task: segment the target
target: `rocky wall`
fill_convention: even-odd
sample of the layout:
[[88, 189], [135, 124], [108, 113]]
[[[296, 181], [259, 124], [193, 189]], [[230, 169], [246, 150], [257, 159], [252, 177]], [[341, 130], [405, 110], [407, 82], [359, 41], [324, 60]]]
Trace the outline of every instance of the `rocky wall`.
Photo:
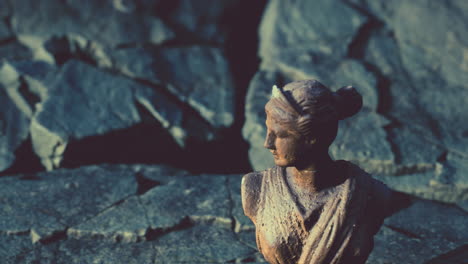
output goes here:
[[0, 0], [0, 187], [0, 258], [12, 263], [261, 263], [263, 259], [257, 254], [252, 226], [242, 213], [239, 194], [240, 174], [270, 167], [273, 159], [263, 147], [265, 132], [264, 106], [270, 96], [272, 84], [281, 85], [293, 80], [315, 78], [334, 90], [347, 85], [354, 85], [364, 97], [364, 106], [360, 113], [341, 122], [338, 136], [330, 151], [334, 158], [353, 161], [395, 190], [400, 191], [404, 201], [376, 236], [375, 249], [367, 263], [464, 263], [466, 259], [468, 192], [468, 2], [463, 0], [444, 1], [434, 0], [264, 0], [260, 1], [240, 0]]

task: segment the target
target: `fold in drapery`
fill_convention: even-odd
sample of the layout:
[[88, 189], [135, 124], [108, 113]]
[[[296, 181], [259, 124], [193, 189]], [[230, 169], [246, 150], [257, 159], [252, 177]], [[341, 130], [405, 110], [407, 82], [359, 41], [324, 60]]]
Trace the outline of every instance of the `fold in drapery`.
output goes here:
[[360, 222], [364, 216], [372, 179], [369, 175], [355, 166], [349, 163], [344, 172], [348, 174], [347, 179], [343, 183], [336, 187], [337, 193], [324, 204], [320, 216], [310, 229], [306, 230], [304, 222], [308, 219], [304, 219], [286, 182], [284, 168], [274, 167], [264, 172], [261, 186], [259, 210], [256, 217], [257, 244], [261, 253], [265, 256], [266, 260], [273, 264], [319, 264], [324, 263], [339, 264], [343, 257], [355, 248], [350, 249], [353, 240], [359, 240], [362, 236], [361, 232], [367, 232], [360, 227]]

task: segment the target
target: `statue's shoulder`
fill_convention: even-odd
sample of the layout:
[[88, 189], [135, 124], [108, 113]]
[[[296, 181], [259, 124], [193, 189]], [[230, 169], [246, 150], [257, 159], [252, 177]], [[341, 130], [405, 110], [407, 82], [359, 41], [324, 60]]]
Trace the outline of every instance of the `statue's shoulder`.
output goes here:
[[265, 171], [259, 171], [257, 172], [252, 172], [247, 174], [243, 176], [241, 185], [241, 189], [242, 203], [245, 215], [254, 221], [256, 214], [260, 198], [261, 187], [262, 185], [262, 181]]
[[369, 183], [368, 201], [370, 202], [370, 208], [375, 212], [380, 212], [384, 218], [388, 215], [391, 210], [391, 207], [393, 191], [385, 184], [371, 175], [358, 166], [348, 161], [348, 166], [351, 166], [355, 174], [358, 174], [364, 178], [366, 178]]

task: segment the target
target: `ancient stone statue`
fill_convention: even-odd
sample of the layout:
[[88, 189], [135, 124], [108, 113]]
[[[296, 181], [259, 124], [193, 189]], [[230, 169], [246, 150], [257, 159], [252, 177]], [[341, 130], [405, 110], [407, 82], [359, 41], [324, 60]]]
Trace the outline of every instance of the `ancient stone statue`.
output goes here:
[[[258, 248], [268, 262], [274, 264], [292, 263], [311, 264], [365, 263], [373, 247], [373, 237], [379, 229], [388, 210], [391, 191], [383, 184], [373, 178], [357, 166], [347, 161], [333, 161], [328, 153], [328, 148], [337, 135], [338, 121], [353, 115], [359, 111], [362, 106], [362, 98], [355, 88], [348, 86], [333, 92], [316, 80], [295, 81], [281, 88], [274, 86], [271, 99], [265, 106], [267, 133], [264, 146], [272, 152], [276, 166], [267, 170], [246, 174], [242, 181], [242, 200], [244, 212], [253, 222], [256, 228], [256, 239]], [[356, 145], [361, 140], [356, 137]]]

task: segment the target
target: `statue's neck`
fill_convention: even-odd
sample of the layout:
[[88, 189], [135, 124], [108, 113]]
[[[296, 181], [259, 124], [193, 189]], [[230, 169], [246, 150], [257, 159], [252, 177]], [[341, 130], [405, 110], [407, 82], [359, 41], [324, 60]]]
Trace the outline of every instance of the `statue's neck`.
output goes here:
[[302, 166], [291, 167], [290, 172], [290, 177], [294, 185], [298, 188], [308, 190], [312, 192], [318, 192], [324, 189], [334, 185], [337, 181], [337, 176], [335, 170], [335, 166], [334, 162], [331, 158], [327, 152], [326, 154], [318, 155], [320, 158], [315, 159]]

